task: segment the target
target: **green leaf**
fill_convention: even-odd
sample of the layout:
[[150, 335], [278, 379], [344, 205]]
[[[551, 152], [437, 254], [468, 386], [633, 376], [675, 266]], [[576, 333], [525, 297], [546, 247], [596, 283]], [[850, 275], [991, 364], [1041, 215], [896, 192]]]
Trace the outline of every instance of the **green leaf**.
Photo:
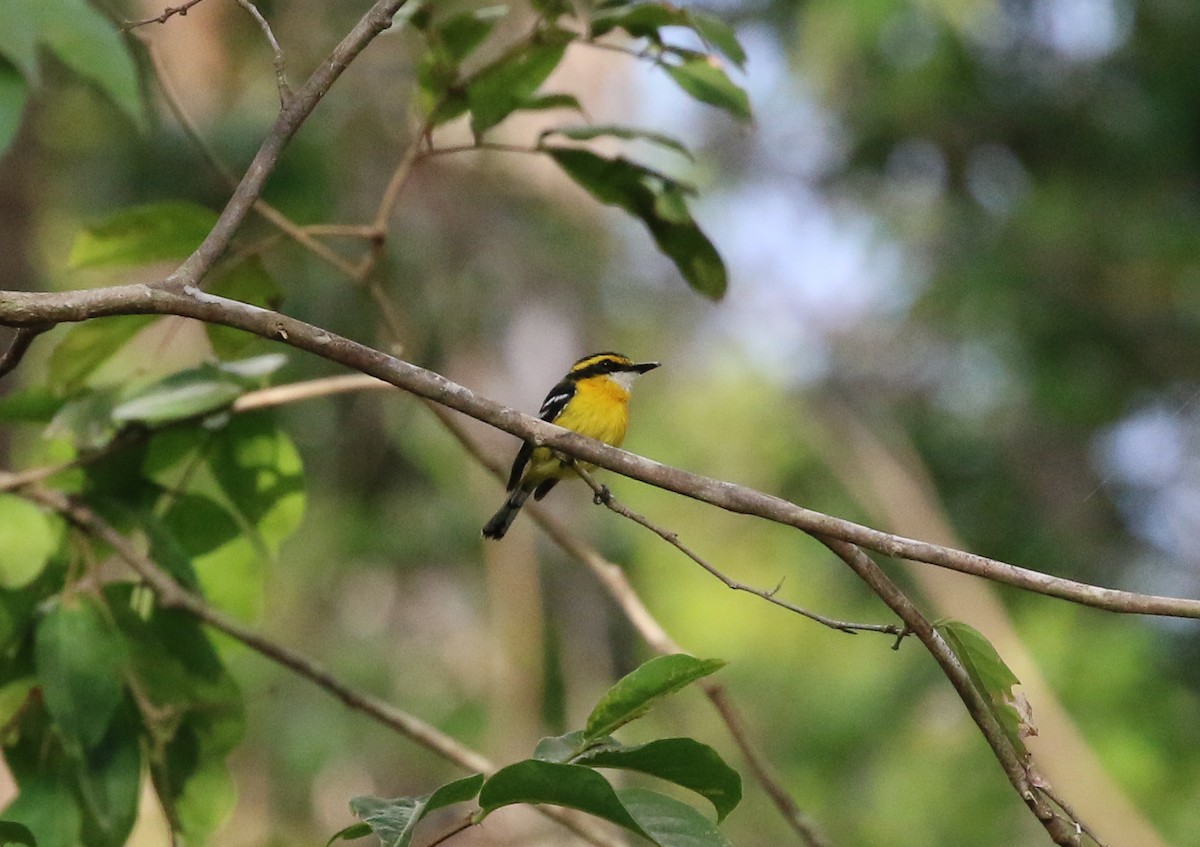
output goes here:
[[651, 708], [656, 701], [681, 689], [687, 685], [724, 667], [727, 662], [719, 659], [700, 659], [684, 654], [673, 654], [652, 659], [621, 679], [605, 693], [589, 716], [585, 729], [585, 739], [595, 739], [609, 734], [621, 726], [639, 717]]
[[646, 141], [679, 153], [690, 160], [694, 158], [692, 154], [683, 143], [662, 133], [615, 125], [589, 125], [577, 127], [553, 128], [543, 131], [539, 137], [539, 147], [545, 138], [553, 136], [560, 136], [574, 140], [584, 141], [602, 137], [612, 137], [624, 140], [637, 140]]
[[742, 795], [741, 776], [730, 767], [713, 748], [690, 738], [666, 738], [631, 747], [604, 745], [585, 751], [573, 759], [573, 763], [594, 767], [615, 768], [636, 771], [674, 783], [697, 793], [709, 800], [715, 808], [719, 821], [724, 819], [740, 802]]
[[545, 20], [549, 22], [553, 22], [563, 15], [568, 14], [572, 11], [570, 4], [565, 0], [530, 0], [531, 5], [535, 11]]
[[124, 267], [155, 262], [183, 260], [195, 250], [215, 224], [218, 215], [207, 208], [184, 202], [164, 202], [125, 209], [86, 229], [77, 236], [68, 257], [68, 267], [75, 268]]
[[88, 752], [85, 759], [75, 763], [75, 777], [79, 790], [83, 815], [83, 843], [88, 847], [120, 847], [125, 843], [136, 819], [140, 789], [142, 764], [139, 716], [132, 702], [128, 700], [118, 713], [103, 741]]
[[575, 730], [559, 736], [541, 738], [535, 748], [533, 757], [538, 760], [557, 763], [567, 763], [573, 759], [592, 744], [601, 743], [609, 739], [599, 739], [592, 741], [586, 738], [582, 730]]
[[112, 420], [120, 425], [136, 422], [152, 427], [203, 416], [228, 407], [245, 391], [244, 383], [214, 366], [209, 365], [177, 373], [139, 389], [116, 405], [112, 411]]
[[749, 98], [745, 91], [733, 82], [723, 70], [706, 58], [691, 58], [678, 65], [663, 64], [665, 71], [683, 90], [695, 99], [723, 110], [740, 120], [748, 121], [752, 118]]
[[378, 836], [385, 847], [405, 847], [410, 843], [417, 823], [431, 812], [452, 804], [469, 801], [477, 795], [484, 780], [483, 774], [477, 774], [445, 784], [431, 794], [420, 798], [405, 797], [389, 800], [365, 796], [351, 798], [350, 805], [352, 812]]
[[583, 113], [583, 108], [577, 98], [570, 94], [558, 93], [549, 93], [541, 95], [537, 95], [522, 102], [518, 108], [522, 111], [540, 111], [562, 109], [568, 109]]
[[257, 531], [267, 550], [273, 555], [281, 544], [299, 525], [305, 506], [303, 469], [300, 457], [289, 437], [275, 425], [270, 414], [238, 415], [222, 432], [213, 445], [209, 458], [209, 465], [222, 490], [236, 508]]
[[62, 400], [43, 385], [14, 390], [0, 398], [0, 421], [14, 423], [47, 423], [62, 406]]
[[632, 788], [619, 791], [618, 798], [640, 827], [656, 843], [665, 847], [731, 847], [730, 843], [711, 821], [692, 807], [682, 802], [646, 789]]
[[16, 799], [4, 812], [7, 822], [16, 822], [37, 835], [37, 847], [77, 847], [80, 838], [81, 820], [80, 811], [70, 785], [58, 774], [42, 772], [17, 774], [20, 792]]
[[479, 137], [531, 100], [538, 88], [559, 64], [565, 52], [569, 36], [555, 35], [546, 41], [530, 44], [519, 52], [504, 55], [478, 72], [471, 81], [467, 93], [467, 101], [472, 115], [471, 124], [473, 135]]
[[0, 158], [5, 153], [15, 138], [19, 130], [28, 96], [28, 87], [25, 80], [16, 67], [0, 57]]
[[15, 495], [0, 493], [0, 588], [11, 590], [25, 587], [41, 574], [51, 555], [58, 545], [60, 533], [46, 514], [29, 502]]
[[987, 639], [974, 628], [960, 621], [944, 620], [936, 623], [934, 627], [945, 640], [964, 667], [975, 685], [985, 696], [991, 711], [1020, 755], [1027, 755], [1024, 738], [1036, 732], [1028, 721], [1028, 705], [1022, 696], [1014, 694], [1012, 687], [1021, 683]]
[[456, 64], [460, 63], [476, 50], [491, 33], [507, 11], [506, 5], [494, 5], [454, 15], [437, 23], [427, 31], [430, 41], [438, 48], [445, 51], [446, 56]]
[[101, 741], [123, 696], [123, 675], [129, 659], [125, 643], [118, 632], [109, 624], [97, 602], [85, 595], [63, 596], [38, 624], [35, 636], [34, 658], [47, 710], [70, 746], [88, 750]]
[[719, 254], [692, 218], [682, 200], [682, 189], [679, 184], [660, 174], [622, 158], [608, 159], [584, 149], [552, 146], [543, 148], [559, 165], [569, 177], [603, 203], [616, 206], [643, 221], [662, 252], [673, 261], [687, 282], [700, 293], [713, 299], [723, 296], [727, 282], [726, 270]]
[[607, 780], [593, 769], [578, 765], [546, 762], [531, 759], [515, 763], [501, 769], [486, 780], [479, 793], [480, 808], [485, 814], [507, 805], [520, 804], [547, 804], [574, 808], [616, 824], [637, 834], [649, 837], [627, 810]]
[[25, 847], [37, 847], [36, 839], [27, 827], [14, 821], [0, 820], [0, 846], [15, 844], [25, 845]]
[[368, 824], [359, 822], [348, 826], [331, 836], [324, 847], [329, 847], [335, 842], [339, 840], [355, 840], [371, 834], [373, 830]]
[[706, 43], [717, 50], [740, 69], [744, 69], [748, 58], [732, 27], [722, 19], [709, 13], [689, 9], [687, 14], [692, 28]]
[[26, 707], [31, 693], [39, 684], [37, 679], [32, 676], [27, 676], [9, 682], [0, 688], [0, 725], [7, 726], [22, 709]]
[[158, 317], [151, 315], [123, 315], [78, 323], [72, 326], [53, 350], [50, 360], [48, 381], [52, 387], [62, 394], [69, 394], [77, 391], [97, 369], [123, 347], [136, 335]]
[[27, 79], [36, 84], [38, 80], [38, 47], [46, 48], [81, 77], [94, 84], [140, 128], [146, 124], [135, 64], [128, 47], [117, 28], [101, 13], [84, 0], [37, 0], [37, 2], [0, 2], [0, 53], [18, 67]]
[[685, 10], [666, 3], [642, 3], [628, 6], [617, 6], [600, 11], [592, 17], [591, 33], [593, 37], [600, 37], [617, 28], [623, 29], [630, 35], [636, 38], [648, 38], [656, 43], [661, 43], [662, 39], [658, 29], [668, 26], [688, 26], [690, 22], [688, 14]]

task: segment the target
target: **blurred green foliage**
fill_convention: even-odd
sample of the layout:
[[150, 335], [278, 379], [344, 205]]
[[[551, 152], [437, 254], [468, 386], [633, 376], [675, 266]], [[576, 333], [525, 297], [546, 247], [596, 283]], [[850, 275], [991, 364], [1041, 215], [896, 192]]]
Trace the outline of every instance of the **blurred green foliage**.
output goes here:
[[[683, 6], [734, 22], [749, 54], [744, 66], [715, 18], [694, 13], [695, 37], [608, 12], [602, 24], [675, 69], [670, 73], [547, 40], [532, 58], [564, 56], [561, 77], [528, 60], [498, 87], [511, 98], [457, 96], [532, 20], [474, 16], [463, 2], [458, 29], [389, 32], [349, 69], [285, 153], [265, 197], [299, 224], [366, 222], [416, 126], [433, 115], [447, 142], [541, 146], [585, 137], [541, 133], [583, 123], [562, 93], [577, 99], [590, 122], [670, 135], [698, 149], [697, 164], [617, 134], [645, 169], [625, 173], [630, 190], [609, 201], [598, 179], [575, 177], [596, 198], [635, 213], [651, 231], [695, 220], [728, 261], [728, 294], [719, 306], [696, 296], [640, 230], [529, 157], [501, 152], [424, 158], [409, 175], [380, 263], [364, 287], [252, 220], [220, 274], [223, 294], [282, 309], [425, 365], [528, 411], [570, 360], [594, 349], [618, 349], [667, 363], [638, 386], [629, 449], [853, 519], [874, 521], [834, 466], [847, 445], [816, 411], [829, 393], [914, 443], [954, 526], [970, 549], [1047, 571], [1136, 590], [1199, 596], [1195, 531], [1200, 183], [1197, 84], [1200, 9], [1174, 0], [979, 2], [735, 1]], [[265, 416], [224, 421], [222, 407], [249, 385], [220, 376], [237, 390], [166, 411], [169, 420], [216, 412], [212, 430], [168, 426], [147, 443], [55, 481], [88, 497], [121, 530], [140, 529], [159, 563], [272, 636], [503, 762], [583, 719], [608, 683], [649, 655], [597, 583], [521, 523], [503, 548], [484, 549], [477, 531], [501, 493], [425, 410], [396, 392], [325, 398]], [[122, 842], [131, 791], [137, 702], [98, 689], [106, 725], [62, 690], [26, 711], [32, 677], [67, 655], [140, 669], [151, 705], [177, 711], [175, 733], [148, 752], [148, 768], [189, 834], [239, 844], [319, 843], [350, 822], [351, 795], [418, 796], [463, 774], [262, 660], [119, 588], [59, 596], [81, 563], [58, 522], [3, 497], [0, 518], [27, 548], [17, 563], [0, 550], [0, 705], [7, 761], [23, 790], [11, 810], [49, 844]], [[730, 660], [722, 675], [787, 789], [837, 845], [1026, 845], [1046, 838], [1015, 798], [935, 666], [912, 645], [831, 633], [723, 588], [657, 540], [590, 504], [583, 486], [561, 486], [550, 505], [627, 570], [651, 610], [687, 650]], [[186, 225], [222, 206], [230, 190], [160, 104], [144, 117], [135, 80], [153, 76], [145, 56], [83, 2], [0, 6], [0, 274], [7, 287], [50, 289], [150, 278], [128, 265], [179, 258], [197, 238]], [[1016, 627], [1107, 770], [1169, 843], [1187, 845], [1198, 830], [1200, 635], [1194, 625], [1130, 620], [1004, 591]], [[70, 456], [64, 435], [93, 448], [109, 442], [119, 386], [156, 393], [171, 373], [269, 350], [216, 329], [202, 339], [164, 321], [118, 318], [51, 332], [3, 388], [5, 466], [18, 469]], [[211, 0], [147, 30], [202, 135], [235, 170], [248, 161], [277, 108], [269, 55], [252, 20]], [[789, 532], [609, 478], [619, 498], [671, 529], [729, 574], [839, 618], [883, 621], [883, 609], [817, 547]], [[838, 245], [803, 242], [748, 191], [763, 184], [850, 229], [848, 209], [870, 219], [903, 260], [898, 279], [871, 261], [840, 277]], [[261, 5], [285, 49], [294, 83], [350, 25], [356, 10], [296, 1]], [[630, 728], [631, 744], [686, 730], [741, 766], [717, 716], [687, 694]], [[735, 844], [781, 844], [794, 836], [754, 785], [721, 827]], [[122, 216], [147, 207], [182, 223], [131, 263], [118, 264]], [[744, 118], [734, 81], [749, 90], [756, 124], [687, 105], [688, 93]], [[293, 356], [273, 381], [329, 375], [326, 364]], [[532, 656], [503, 624], [510, 614], [552, 646]], [[400, 314], [403, 338], [385, 325], [367, 286], [376, 286]], [[795, 298], [825, 276], [845, 287], [830, 300]], [[711, 295], [718, 287], [711, 257], [690, 281]], [[703, 69], [691, 53], [706, 44], [725, 58]], [[105, 649], [114, 630], [145, 653]], [[516, 445], [493, 437], [486, 448], [502, 462]], [[329, 239], [338, 253], [357, 259], [357, 242]], [[677, 185], [702, 189], [681, 213]], [[60, 435], [46, 443], [42, 428], [57, 411]], [[116, 2], [119, 16], [140, 17], [144, 7]], [[552, 23], [563, 5], [533, 4]], [[786, 256], [778, 278], [761, 257]], [[1135, 428], [1157, 409], [1160, 429]], [[102, 369], [120, 346], [133, 355]]]

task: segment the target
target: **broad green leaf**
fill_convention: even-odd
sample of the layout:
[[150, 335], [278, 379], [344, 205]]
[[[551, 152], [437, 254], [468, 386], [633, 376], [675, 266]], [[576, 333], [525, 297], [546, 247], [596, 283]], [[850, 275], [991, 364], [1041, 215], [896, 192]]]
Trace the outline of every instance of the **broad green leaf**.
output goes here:
[[620, 801], [642, 830], [647, 833], [654, 842], [665, 847], [731, 847], [730, 843], [711, 821], [688, 804], [646, 789], [630, 788], [617, 792]]
[[742, 70], [748, 58], [732, 27], [722, 19], [709, 13], [693, 10], [689, 10], [688, 15], [691, 26], [707, 44], [714, 48]]
[[543, 761], [558, 763], [567, 763], [573, 759], [592, 744], [601, 743], [609, 739], [597, 739], [591, 742], [586, 738], [582, 730], [575, 730], [562, 735], [542, 738], [535, 747], [533, 758]]
[[546, 40], [531, 44], [515, 54], [505, 54], [478, 72], [470, 82], [467, 92], [467, 101], [472, 115], [471, 122], [472, 132], [477, 138], [499, 123], [531, 99], [540, 86], [559, 64], [564, 54], [570, 36], [551, 31]]
[[110, 20], [84, 0], [41, 0], [33, 4], [40, 26], [39, 41], [80, 76], [93, 83], [141, 129], [146, 125], [145, 111], [142, 105], [136, 67], [129, 50], [119, 31]]
[[444, 50], [448, 58], [457, 64], [467, 58], [491, 34], [499, 20], [503, 18], [507, 11], [507, 7], [503, 5], [495, 5], [457, 14], [437, 22], [428, 29], [428, 37], [436, 49]]
[[239, 537], [242, 530], [237, 521], [223, 506], [203, 495], [184, 492], [173, 497], [169, 508], [162, 518], [162, 524], [178, 542], [182, 550], [189, 558], [198, 557], [211, 553]]
[[123, 315], [82, 322], [71, 326], [51, 354], [48, 380], [51, 386], [64, 395], [73, 393], [106, 361], [116, 353], [136, 335], [157, 318], [152, 315]]
[[404, 847], [410, 843], [422, 802], [417, 798], [405, 797], [388, 800], [366, 796], [356, 796], [349, 801], [352, 813], [366, 823], [379, 839], [383, 847]]
[[137, 422], [152, 427], [203, 416], [228, 407], [245, 391], [244, 383], [214, 366], [203, 366], [177, 373], [139, 389], [116, 404], [112, 411], [112, 419], [119, 425]]
[[368, 824], [360, 822], [346, 827], [333, 835], [329, 839], [326, 843], [325, 847], [329, 847], [337, 841], [342, 840], [355, 840], [370, 835], [373, 831]]
[[684, 91], [697, 100], [726, 111], [739, 120], [748, 121], [752, 118], [749, 98], [745, 91], [733, 82], [723, 70], [706, 58], [691, 58], [680, 64], [663, 64], [665, 71]]
[[182, 260], [195, 250], [211, 230], [217, 219], [216, 213], [204, 207], [184, 202], [164, 202], [125, 209], [86, 229], [77, 236], [68, 257], [68, 265], [73, 268], [124, 267], [163, 261]]
[[280, 353], [269, 353], [248, 358], [219, 362], [216, 366], [219, 370], [244, 380], [249, 388], [253, 382], [260, 382], [287, 364], [288, 358], [286, 354]]
[[83, 843], [89, 847], [120, 847], [125, 843], [136, 819], [140, 789], [142, 764], [139, 716], [132, 702], [127, 700], [100, 744], [87, 752], [85, 760], [75, 763], [75, 779], [79, 789], [83, 819]]
[[142, 476], [169, 491], [182, 491], [194, 478], [199, 466], [205, 461], [204, 452], [219, 433], [201, 427], [177, 427], [155, 432], [150, 437], [141, 467]]
[[184, 843], [191, 844], [203, 844], [209, 840], [209, 836], [221, 826], [234, 808], [237, 796], [236, 785], [228, 767], [224, 762], [225, 754], [220, 755], [201, 753], [199, 766], [189, 772], [180, 794], [175, 798], [174, 808], [179, 820]]
[[974, 628], [960, 621], [944, 620], [936, 623], [935, 627], [961, 662], [978, 689], [984, 694], [992, 712], [1019, 754], [1027, 755], [1024, 740], [1026, 736], [1034, 733], [1024, 714], [1018, 708], [1018, 704], [1024, 704], [1012, 690], [1020, 682], [987, 639]]
[[108, 390], [92, 390], [64, 403], [46, 427], [45, 434], [47, 438], [65, 438], [80, 452], [96, 450], [108, 444], [116, 434], [117, 428], [112, 420], [113, 392]]
[[611, 822], [640, 835], [649, 836], [628, 812], [607, 780], [593, 769], [578, 765], [546, 762], [531, 759], [515, 763], [499, 770], [485, 781], [479, 793], [480, 808], [486, 814], [505, 806], [516, 804], [548, 804], [577, 809]]
[[80, 76], [92, 83], [128, 116], [139, 127], [145, 127], [145, 112], [141, 100], [136, 68], [128, 47], [117, 28], [101, 13], [84, 0], [41, 0], [26, 2], [9, 0], [0, 4], [0, 54], [16, 65], [31, 84], [38, 85], [38, 49], [46, 48]]
[[530, 0], [531, 6], [541, 17], [547, 21], [552, 22], [558, 19], [559, 17], [572, 11], [570, 4], [567, 0]]
[[6, 822], [18, 823], [36, 835], [37, 847], [78, 847], [82, 822], [79, 807], [70, 786], [60, 774], [38, 772], [34, 773], [17, 773], [21, 793], [4, 812]]
[[216, 439], [209, 454], [209, 465], [222, 490], [237, 509], [258, 532], [268, 551], [274, 555], [280, 545], [299, 525], [305, 504], [303, 471], [300, 457], [289, 437], [275, 425], [270, 414], [238, 415]]
[[637, 140], [646, 141], [679, 153], [689, 159], [693, 159], [692, 154], [683, 143], [662, 133], [615, 125], [585, 125], [587, 126], [548, 129], [542, 132], [539, 138], [539, 147], [545, 138], [553, 136], [560, 136], [574, 140], [584, 141], [604, 137], [612, 137], [624, 140]]
[[[273, 277], [267, 271], [260, 258], [250, 257], [219, 269], [205, 289], [211, 294], [265, 308], [277, 309], [282, 301], [282, 293]], [[223, 360], [242, 356], [247, 351], [265, 343], [255, 335], [230, 327], [210, 323], [205, 325], [205, 329], [216, 356]]]
[[47, 515], [28, 501], [15, 495], [0, 493], [0, 588], [11, 590], [25, 587], [40, 575], [58, 543], [60, 534]]
[[724, 667], [727, 662], [719, 659], [700, 659], [684, 654], [673, 654], [654, 658], [624, 677], [608, 690], [590, 714], [585, 727], [585, 737], [590, 740], [609, 734], [621, 726], [639, 717], [651, 708], [656, 701], [681, 689], [687, 685]]
[[12, 681], [0, 687], [0, 725], [7, 726], [25, 705], [31, 693], [39, 684], [37, 679], [32, 676], [26, 676]]
[[737, 806], [742, 796], [741, 776], [730, 767], [713, 748], [690, 738], [666, 738], [631, 747], [604, 745], [585, 751], [573, 759], [573, 763], [586, 765], [590, 767], [616, 768], [641, 772], [676, 784], [698, 793], [713, 804], [720, 822]]
[[445, 784], [428, 796], [416, 798], [407, 797], [388, 800], [372, 797], [362, 796], [351, 798], [350, 808], [379, 838], [385, 847], [405, 847], [410, 843], [417, 823], [431, 812], [449, 805], [472, 800], [478, 793], [485, 779], [481, 773]]
[[644, 222], [661, 251], [670, 258], [690, 285], [699, 292], [713, 299], [723, 296], [727, 283], [726, 270], [719, 254], [686, 210], [679, 184], [662, 175], [622, 158], [608, 159], [585, 149], [550, 146], [542, 149], [559, 164], [567, 175], [601, 202], [619, 207]]
[[669, 26], [688, 26], [690, 22], [688, 14], [684, 9], [665, 3], [640, 3], [635, 5], [619, 6], [600, 11], [593, 16], [591, 30], [593, 37], [601, 37], [614, 29], [621, 28], [635, 38], [649, 38], [656, 43], [661, 43], [662, 39], [658, 29]]
[[104, 736], [123, 695], [123, 674], [129, 659], [125, 642], [105, 618], [97, 602], [85, 595], [70, 595], [62, 598], [38, 624], [35, 637], [34, 656], [47, 710], [69, 745], [86, 750], [95, 746]]
[[0, 820], [0, 846], [15, 844], [25, 845], [25, 847], [37, 847], [37, 842], [31, 831], [24, 825], [14, 821]]
[[540, 111], [562, 109], [568, 109], [582, 113], [584, 109], [577, 98], [572, 95], [563, 93], [547, 93], [549, 94], [536, 95], [522, 102], [517, 109], [521, 111]]
[[48, 423], [62, 406], [62, 399], [43, 385], [14, 390], [0, 398], [0, 421], [7, 422], [36, 423]]
[[0, 57], [0, 158], [5, 153], [15, 138], [20, 127], [28, 95], [28, 86], [24, 78], [15, 66]]

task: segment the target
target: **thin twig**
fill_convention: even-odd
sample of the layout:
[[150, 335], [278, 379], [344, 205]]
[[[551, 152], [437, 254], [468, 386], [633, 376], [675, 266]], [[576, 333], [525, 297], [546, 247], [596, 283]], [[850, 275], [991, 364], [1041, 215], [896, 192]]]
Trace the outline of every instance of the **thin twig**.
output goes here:
[[[188, 591], [102, 518], [85, 505], [57, 491], [32, 487], [24, 490], [24, 496], [58, 513], [84, 533], [106, 544], [148, 585], [162, 607], [185, 612], [326, 691], [352, 710], [359, 712], [469, 771], [491, 773], [498, 769], [491, 761], [417, 717], [343, 683], [312, 660], [242, 625]], [[562, 809], [538, 806], [538, 810], [591, 843], [605, 847], [622, 847], [622, 843], [588, 821], [579, 820]]]
[[252, 16], [262, 31], [271, 48], [273, 56], [273, 63], [281, 108], [286, 107], [292, 95], [291, 89], [287, 80], [285, 63], [282, 50], [268, 22], [255, 5], [249, 0], [236, 0], [236, 2]]
[[894, 624], [877, 624], [855, 623], [837, 620], [803, 608], [777, 597], [779, 588], [767, 590], [745, 584], [731, 578], [683, 544], [675, 532], [664, 529], [617, 501], [608, 488], [598, 483], [592, 475], [576, 461], [569, 460], [573, 469], [595, 493], [595, 502], [653, 532], [731, 589], [748, 593], [835, 630], [849, 634], [855, 634], [859, 631], [877, 632], [897, 636], [904, 636], [904, 629]]
[[45, 324], [19, 327], [16, 332], [8, 347], [0, 356], [0, 378], [15, 369], [28, 351], [34, 339], [39, 335], [53, 328], [54, 324]]
[[173, 15], [186, 16], [189, 10], [203, 0], [186, 0], [181, 5], [174, 7], [168, 7], [158, 16], [132, 21], [126, 21], [122, 28], [126, 31], [139, 27], [153, 23], [165, 24]]

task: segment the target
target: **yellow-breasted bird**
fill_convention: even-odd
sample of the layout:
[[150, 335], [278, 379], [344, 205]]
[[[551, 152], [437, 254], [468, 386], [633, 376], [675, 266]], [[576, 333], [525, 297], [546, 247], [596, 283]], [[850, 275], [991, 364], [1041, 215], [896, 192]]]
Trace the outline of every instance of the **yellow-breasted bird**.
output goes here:
[[[624, 439], [628, 421], [628, 403], [632, 384], [638, 376], [659, 366], [658, 362], [636, 363], [627, 357], [613, 352], [603, 352], [584, 357], [576, 362], [561, 381], [550, 390], [538, 414], [542, 419], [614, 446], [619, 446]], [[551, 449], [526, 443], [521, 448], [513, 464], [507, 486], [510, 495], [482, 530], [484, 538], [501, 539], [530, 495], [540, 501], [560, 480], [572, 474], [567, 462], [555, 455]], [[592, 469], [592, 465], [580, 463], [583, 468]]]

